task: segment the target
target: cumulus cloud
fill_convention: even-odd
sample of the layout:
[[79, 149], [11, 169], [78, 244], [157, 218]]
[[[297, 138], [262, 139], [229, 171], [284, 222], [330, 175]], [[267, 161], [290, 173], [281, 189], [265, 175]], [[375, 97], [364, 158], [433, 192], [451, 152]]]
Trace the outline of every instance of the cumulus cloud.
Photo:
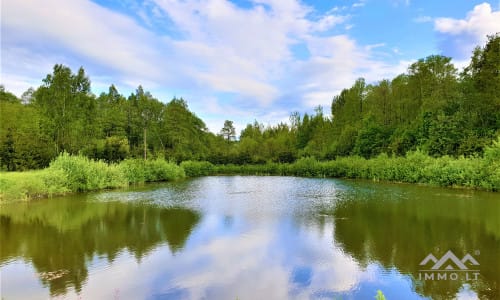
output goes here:
[[[83, 0], [67, 1], [50, 0], [42, 2], [29, 0], [25, 1], [6, 0], [2, 2], [2, 81], [9, 81], [11, 77], [21, 76], [37, 78], [38, 82], [49, 72], [55, 63], [64, 63], [76, 68], [85, 62], [89, 65], [99, 66], [115, 74], [118, 79], [134, 77], [139, 78], [144, 81], [154, 81], [158, 78], [168, 76], [159, 63], [164, 53], [160, 52], [154, 34], [137, 25], [132, 19], [102, 7], [92, 2]], [[19, 64], [30, 64], [20, 68]]]
[[[64, 1], [58, 0], [37, 1], [33, 0], [22, 1], [6, 0], [2, 2], [2, 83], [19, 95], [30, 86], [36, 86], [55, 63], [64, 63], [73, 68], [84, 66], [92, 79], [99, 78], [98, 88], [105, 87], [104, 78], [112, 78], [120, 90], [131, 91], [140, 84], [165, 101], [173, 96], [172, 90], [181, 91], [175, 95], [186, 97], [191, 107], [204, 109], [204, 99], [211, 99], [211, 107], [232, 107], [235, 116], [251, 115], [247, 119], [235, 120], [237, 127], [242, 128], [246, 122], [259, 118], [271, 123], [284, 120], [291, 110], [304, 111], [320, 104], [329, 105], [332, 96], [343, 88], [350, 86], [357, 77], [388, 71], [389, 67], [373, 58], [372, 51], [375, 47], [359, 45], [351, 36], [331, 33], [341, 25], [345, 27], [350, 17], [341, 10], [333, 8], [325, 12], [319, 12], [297, 0], [255, 0], [250, 2], [250, 6], [242, 7], [226, 0], [152, 0], [135, 3], [137, 7], [128, 16], [87, 0]], [[215, 119], [225, 119], [226, 110], [220, 113], [196, 112], [204, 119], [211, 119], [210, 123], [215, 124]], [[298, 58], [293, 49], [298, 45], [307, 50], [306, 56]], [[222, 104], [221, 95], [227, 99]]]
[[494, 11], [489, 3], [483, 3], [476, 6], [466, 15], [465, 19], [441, 18], [434, 19], [434, 28], [441, 36], [441, 42], [440, 46], [445, 55], [450, 55], [457, 58], [462, 59], [470, 56], [472, 51], [475, 46], [484, 44], [488, 35], [500, 32], [500, 10]]

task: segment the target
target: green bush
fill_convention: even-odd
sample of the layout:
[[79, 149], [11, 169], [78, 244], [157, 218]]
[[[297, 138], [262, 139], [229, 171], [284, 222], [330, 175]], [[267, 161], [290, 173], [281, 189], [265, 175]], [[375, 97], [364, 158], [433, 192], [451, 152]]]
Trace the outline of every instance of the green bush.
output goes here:
[[214, 174], [215, 169], [213, 164], [209, 162], [203, 161], [185, 161], [180, 164], [181, 168], [183, 168], [186, 175], [186, 176], [191, 177], [205, 176]]
[[63, 171], [59, 170], [55, 170], [45, 169], [40, 172], [38, 177], [43, 181], [44, 190], [44, 194], [48, 196], [58, 195], [65, 194], [71, 190], [67, 187], [67, 176]]
[[165, 181], [169, 181], [185, 177], [185, 173], [183, 169], [174, 163], [168, 162], [161, 158], [157, 158], [159, 159], [145, 161], [145, 166], [146, 182]]
[[87, 191], [108, 188], [125, 187], [128, 183], [124, 175], [113, 165], [109, 165], [101, 160], [95, 161], [80, 155], [76, 156], [72, 156], [66, 153], [63, 153], [54, 160], [49, 166], [49, 170], [61, 171], [65, 173], [67, 180], [66, 187], [71, 191]]
[[145, 161], [141, 159], [128, 159], [121, 162], [118, 166], [119, 170], [123, 173], [128, 183], [140, 183], [162, 181], [167, 181], [185, 177], [185, 174], [183, 169], [174, 163], [168, 162], [161, 158]]
[[[496, 191], [500, 190], [500, 140], [484, 150], [484, 157], [464, 157], [454, 158], [447, 156], [436, 158], [431, 157], [420, 150], [408, 152], [406, 157], [391, 157], [384, 153], [372, 159], [366, 159], [358, 156], [340, 157], [334, 160], [320, 162], [313, 157], [304, 157], [291, 164], [269, 163], [262, 165], [215, 165], [208, 174], [221, 174], [228, 175], [232, 174], [255, 175], [285, 175], [309, 177], [330, 177], [353, 178], [414, 183], [424, 183], [442, 186], [459, 186]], [[198, 165], [204, 162], [186, 162], [181, 165], [188, 169], [187, 174], [197, 174]]]
[[0, 173], [0, 200], [29, 200], [29, 199], [55, 195], [60, 195], [70, 191], [66, 186], [67, 179], [64, 172], [47, 169], [43, 170], [24, 172], [16, 172]]
[[481, 174], [479, 182], [479, 186], [483, 188], [488, 189], [499, 191], [500, 189], [500, 137], [490, 146], [485, 148], [483, 160], [481, 165]]
[[320, 165], [316, 158], [312, 157], [303, 157], [298, 160], [290, 166], [290, 170], [292, 173], [292, 175], [307, 177], [310, 177], [321, 176], [320, 171]]
[[146, 161], [142, 160], [126, 160], [118, 164], [108, 164], [101, 160], [95, 161], [81, 155], [73, 156], [63, 152], [44, 170], [24, 172], [9, 172], [0, 174], [0, 200], [28, 199], [62, 194], [70, 192], [79, 192], [111, 188], [127, 187], [129, 183], [137, 183], [174, 180], [185, 177], [184, 170], [180, 167], [163, 159], [158, 159]]
[[125, 177], [128, 183], [142, 183], [146, 182], [146, 171], [145, 164], [143, 160], [135, 159], [127, 159], [119, 163], [118, 167], [120, 171]]

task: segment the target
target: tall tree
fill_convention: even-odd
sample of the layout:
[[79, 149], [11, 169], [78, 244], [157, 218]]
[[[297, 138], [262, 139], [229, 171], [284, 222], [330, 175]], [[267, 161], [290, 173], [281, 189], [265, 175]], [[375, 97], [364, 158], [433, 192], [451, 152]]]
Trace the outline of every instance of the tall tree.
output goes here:
[[488, 41], [483, 48], [479, 47], [475, 49], [469, 66], [465, 68], [462, 78], [466, 87], [465, 108], [473, 122], [476, 122], [476, 126], [483, 129], [483, 135], [492, 135], [496, 130], [500, 129], [500, 33], [488, 37]]
[[94, 99], [90, 91], [90, 81], [81, 67], [76, 74], [72, 74], [70, 68], [62, 65], [55, 65], [52, 74], [47, 75], [43, 81], [43, 85], [35, 92], [35, 104], [42, 114], [43, 118], [43, 128], [53, 139], [56, 152], [66, 151], [73, 152], [77, 152], [80, 148], [88, 136], [93, 134], [93, 118], [95, 115]]
[[228, 142], [235, 139], [236, 135], [236, 131], [233, 125], [233, 121], [228, 120], [224, 120], [224, 125], [220, 132], [220, 133]]

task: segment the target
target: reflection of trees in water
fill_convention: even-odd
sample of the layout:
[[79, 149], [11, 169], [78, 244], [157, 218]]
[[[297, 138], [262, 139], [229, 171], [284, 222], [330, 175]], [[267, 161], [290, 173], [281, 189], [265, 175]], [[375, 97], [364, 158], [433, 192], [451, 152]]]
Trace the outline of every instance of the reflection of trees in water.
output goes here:
[[[359, 195], [357, 200], [345, 200], [338, 203], [332, 212], [335, 218], [335, 239], [339, 245], [362, 265], [367, 266], [370, 262], [377, 261], [386, 268], [396, 267], [402, 274], [408, 274], [412, 277], [416, 291], [422, 295], [436, 299], [445, 299], [454, 298], [462, 285], [468, 282], [481, 298], [490, 299], [499, 299], [500, 265], [498, 255], [500, 247], [500, 232], [498, 216], [498, 199], [494, 199], [493, 194], [483, 194], [479, 197], [460, 197], [464, 192], [453, 191], [446, 195], [430, 194], [417, 194], [418, 190], [407, 189], [412, 193], [407, 193], [404, 200], [387, 200], [390, 195], [383, 190]], [[419, 271], [422, 267], [418, 264], [431, 252], [439, 258], [450, 249], [461, 259], [467, 252], [474, 256], [474, 250], [481, 250], [477, 258], [480, 264], [480, 281], [449, 280], [443, 281], [419, 281]]]
[[105, 256], [111, 263], [124, 248], [133, 254], [138, 260], [162, 242], [166, 242], [173, 252], [181, 250], [190, 233], [200, 219], [200, 215], [192, 210], [181, 208], [169, 208], [113, 202], [101, 203], [92, 203], [62, 199], [52, 200], [42, 205], [15, 205], [3, 206], [0, 215], [0, 228], [1, 244], [0, 263], [15, 258], [20, 258], [31, 262], [40, 275], [40, 280], [49, 287], [52, 296], [64, 294], [72, 285], [78, 293], [88, 276], [87, 264], [96, 255]]

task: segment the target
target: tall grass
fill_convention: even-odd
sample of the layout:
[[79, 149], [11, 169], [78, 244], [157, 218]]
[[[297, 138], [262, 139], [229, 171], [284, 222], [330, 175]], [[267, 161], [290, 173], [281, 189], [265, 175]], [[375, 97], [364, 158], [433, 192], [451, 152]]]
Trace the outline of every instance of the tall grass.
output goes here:
[[48, 168], [36, 171], [0, 173], [0, 200], [23, 199], [29, 199], [63, 194], [73, 192], [80, 192], [104, 189], [125, 187], [131, 184], [159, 181], [168, 181], [185, 177], [184, 170], [180, 167], [163, 159], [148, 160], [132, 159], [124, 161], [118, 164], [108, 164], [101, 160], [96, 161], [80, 155], [74, 156], [63, 153], [52, 162]]
[[[485, 150], [483, 157], [464, 157], [454, 158], [447, 156], [436, 158], [431, 157], [420, 151], [409, 152], [405, 157], [391, 157], [386, 154], [382, 154], [372, 159], [366, 159], [358, 156], [344, 157], [329, 161], [319, 161], [312, 157], [302, 158], [291, 164], [268, 163], [263, 165], [219, 165], [209, 168], [202, 174], [195, 171], [186, 172], [188, 176], [231, 174], [254, 175], [286, 175], [306, 177], [323, 177], [368, 179], [376, 181], [389, 181], [430, 184], [439, 186], [468, 187], [500, 192], [500, 139]], [[190, 162], [184, 166], [194, 169], [191, 165], [202, 164], [204, 162]]]
[[183, 169], [174, 163], [168, 162], [163, 159], [148, 160], [146, 161], [139, 159], [128, 159], [121, 162], [118, 166], [119, 170], [122, 172], [129, 183], [143, 183], [148, 182], [169, 181], [186, 177]]
[[64, 172], [56, 170], [45, 169], [43, 170], [36, 170], [38, 171], [0, 173], [0, 200], [9, 200], [13, 199], [24, 200], [68, 193], [71, 190], [66, 186], [67, 182], [67, 177]]
[[215, 167], [212, 163], [204, 161], [184, 161], [179, 165], [184, 169], [186, 176], [190, 177], [205, 176], [209, 175], [214, 174], [215, 171]]
[[124, 187], [128, 185], [128, 181], [116, 164], [108, 164], [102, 161], [95, 161], [83, 156], [72, 156], [64, 152], [51, 163], [48, 169], [62, 171], [67, 177], [66, 187], [71, 191], [87, 191], [103, 189], [107, 188]]

